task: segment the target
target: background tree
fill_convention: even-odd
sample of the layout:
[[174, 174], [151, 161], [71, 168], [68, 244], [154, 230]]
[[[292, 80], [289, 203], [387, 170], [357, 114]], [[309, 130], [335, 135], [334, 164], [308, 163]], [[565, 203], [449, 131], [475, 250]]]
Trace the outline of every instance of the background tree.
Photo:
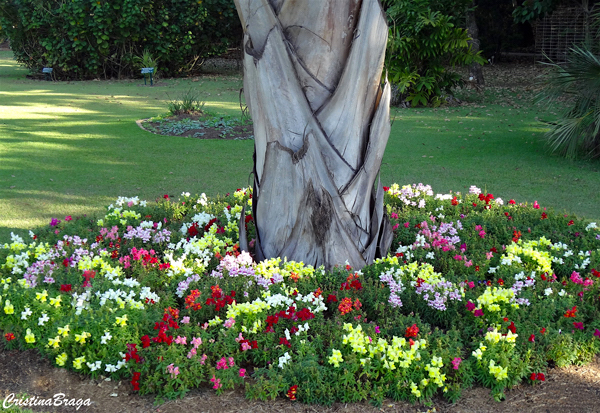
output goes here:
[[[255, 248], [257, 258], [284, 257], [309, 264], [330, 267], [347, 262], [354, 268], [361, 268], [376, 257], [387, 254], [392, 236], [389, 222], [383, 211], [383, 188], [375, 184], [390, 130], [389, 115], [390, 85], [380, 86], [388, 30], [385, 16], [378, 0], [321, 0], [317, 1], [269, 0], [235, 0], [244, 32], [244, 92], [254, 123], [255, 149], [253, 210], [257, 231]], [[240, 244], [245, 244], [242, 224]]]
[[390, 36], [386, 60], [391, 82], [397, 85], [404, 99], [413, 106], [432, 104], [436, 106], [442, 103], [442, 95], [451, 93], [451, 89], [460, 84], [460, 76], [448, 70], [448, 66], [478, 64], [482, 65], [485, 61], [478, 52], [474, 51], [469, 35], [464, 27], [466, 9], [472, 4], [472, 0], [384, 0], [390, 27]]

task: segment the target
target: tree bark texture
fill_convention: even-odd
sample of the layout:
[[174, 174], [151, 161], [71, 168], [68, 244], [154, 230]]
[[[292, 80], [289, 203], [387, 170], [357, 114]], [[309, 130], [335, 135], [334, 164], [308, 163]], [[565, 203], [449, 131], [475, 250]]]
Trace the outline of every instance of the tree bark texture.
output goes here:
[[[257, 259], [280, 257], [328, 268], [347, 262], [357, 270], [388, 252], [392, 237], [389, 221], [383, 210], [383, 191], [379, 183], [375, 186], [390, 130], [389, 113], [390, 85], [380, 86], [388, 31], [385, 15], [378, 0], [235, 0], [244, 31], [244, 93], [254, 124], [255, 149], [253, 210], [257, 231], [255, 246]], [[244, 225], [240, 225], [240, 243], [245, 247]]]
[[[478, 53], [480, 50], [480, 42], [478, 38], [479, 34], [475, 13], [476, 1], [473, 1], [472, 5], [470, 9], [467, 13], [467, 32], [471, 39], [471, 46], [474, 53]], [[483, 75], [482, 66], [481, 64], [474, 62], [469, 66], [469, 76], [473, 78], [472, 81], [476, 83], [477, 85], [482, 86], [485, 84]]]

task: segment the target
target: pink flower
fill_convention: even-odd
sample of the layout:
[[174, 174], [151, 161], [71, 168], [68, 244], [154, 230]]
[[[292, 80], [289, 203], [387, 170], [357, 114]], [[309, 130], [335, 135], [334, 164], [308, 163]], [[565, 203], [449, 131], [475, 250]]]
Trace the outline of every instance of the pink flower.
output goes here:
[[457, 357], [452, 360], [453, 369], [458, 370], [460, 365], [462, 361], [462, 359], [458, 357]]
[[221, 388], [222, 387], [221, 380], [216, 378], [214, 374], [213, 377], [210, 381], [214, 383], [213, 389], [215, 389], [217, 390]]
[[397, 219], [399, 218], [397, 214], [398, 213], [393, 212], [391, 215], [392, 220], [393, 219]]
[[392, 229], [395, 231], [397, 228], [398, 230], [399, 225], [400, 224], [395, 224]]
[[224, 356], [222, 359], [217, 362], [216, 367], [217, 370], [224, 369], [228, 369], [227, 361]]
[[240, 377], [244, 378], [246, 373], [246, 369], [242, 368], [240, 368], [239, 371], [239, 377]]
[[244, 338], [242, 334], [242, 332], [240, 332], [238, 337], [234, 340], [239, 343], [240, 342], [244, 340]]
[[375, 326], [375, 333], [379, 334], [380, 333], [380, 329], [379, 326]]
[[453, 258], [458, 261], [461, 261], [462, 260], [462, 256], [459, 254], [458, 254], [453, 257]]
[[404, 223], [404, 227], [407, 228], [411, 227], [410, 226], [410, 224], [411, 223], [408, 222]]
[[486, 257], [489, 261], [493, 256], [493, 252], [489, 251], [491, 252], [486, 252]]
[[207, 358], [207, 355], [205, 354], [203, 354], [200, 360], [200, 364], [203, 365], [204, 365]]
[[228, 328], [230, 328], [235, 324], [235, 320], [234, 318], [230, 318], [224, 322], [224, 326]]
[[198, 348], [202, 343], [202, 339], [199, 337], [195, 337], [191, 340], [191, 344], [195, 347], [193, 348]]
[[192, 348], [189, 353], [188, 352], [187, 358], [190, 359], [197, 354], [197, 350], [196, 348]]
[[475, 283], [472, 281], [468, 282], [469, 289], [470, 287], [471, 289], [475, 287]]
[[578, 329], [582, 330], [584, 329], [583, 322], [573, 322], [574, 327]]
[[465, 267], [471, 267], [473, 264], [472, 260], [468, 260], [467, 262], [465, 259], [465, 264], [464, 262]]
[[65, 219], [64, 217], [65, 221], [72, 221], [72, 216], [68, 215], [70, 216], [66, 216]]
[[228, 360], [229, 362], [229, 366], [232, 367], [235, 365], [235, 362], [233, 357], [229, 357]]
[[538, 200], [534, 201], [533, 206], [534, 209], [540, 209], [540, 206], [537, 201]]
[[184, 337], [179, 336], [175, 339], [175, 343], [178, 344], [186, 345], [187, 343], [187, 339], [184, 335]]
[[482, 309], [476, 309], [474, 312], [474, 316], [476, 317], [483, 316], [484, 314]]
[[480, 238], [484, 239], [483, 238], [485, 237], [486, 233], [484, 230], [481, 230], [479, 233]]
[[189, 324], [190, 322], [190, 317], [188, 316], [184, 316], [181, 321], [180, 323], [183, 324]]
[[599, 337], [600, 339], [600, 331], [599, 329], [595, 329], [595, 331], [593, 335], [596, 337]]
[[469, 311], [473, 311], [475, 308], [476, 307], [475, 304], [470, 301], [468, 301], [466, 305], [467, 310]]

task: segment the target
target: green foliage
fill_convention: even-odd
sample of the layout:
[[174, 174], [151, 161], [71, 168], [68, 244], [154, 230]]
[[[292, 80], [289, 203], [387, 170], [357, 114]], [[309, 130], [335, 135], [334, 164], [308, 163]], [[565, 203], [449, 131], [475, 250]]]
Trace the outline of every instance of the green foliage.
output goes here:
[[158, 77], [158, 62], [153, 56], [149, 49], [145, 48], [141, 55], [134, 57], [134, 62], [136, 65], [138, 70], [141, 70], [143, 68], [154, 68], [153, 75], [155, 79]]
[[233, 3], [226, 0], [186, 1], [164, 0], [119, 0], [111, 1], [77, 0], [66, 2], [55, 0], [10, 0], [0, 3], [0, 24], [10, 40], [16, 59], [30, 69], [35, 71], [44, 66], [52, 66], [58, 78], [103, 78], [130, 76], [135, 68], [135, 57], [146, 48], [163, 64], [162, 71], [168, 75], [175, 75], [192, 71], [203, 57], [223, 52], [231, 42], [235, 42], [238, 26]]
[[191, 88], [188, 89], [188, 90], [181, 93], [178, 98], [172, 100], [167, 103], [168, 109], [170, 114], [175, 116], [182, 114], [188, 114], [198, 112], [202, 112], [205, 103], [200, 101], [198, 93]]
[[529, 22], [542, 17], [546, 14], [551, 13], [563, 0], [527, 0], [518, 6], [514, 8], [513, 17], [515, 22], [520, 23]]
[[470, 5], [472, 1], [460, 0], [419, 0], [415, 1], [399, 0], [385, 0], [390, 30], [386, 59], [386, 64], [391, 82], [397, 85], [405, 100], [413, 106], [424, 106], [428, 105], [439, 106], [442, 102], [442, 96], [460, 84], [460, 77], [447, 71], [447, 65], [467, 65], [475, 62], [483, 64], [484, 60], [479, 53], [474, 54], [469, 43], [470, 39], [465, 29], [457, 27], [462, 12]]
[[600, 93], [600, 57], [587, 48], [573, 47], [565, 65], [561, 65], [553, 63], [549, 65], [554, 69], [552, 74], [545, 82], [545, 87], [538, 96], [538, 100], [551, 102], [563, 98], [569, 99], [567, 109], [554, 121], [547, 121], [550, 129], [546, 136], [552, 150], [556, 151], [569, 158], [575, 158], [581, 155], [594, 158], [600, 156], [600, 101], [598, 97]]

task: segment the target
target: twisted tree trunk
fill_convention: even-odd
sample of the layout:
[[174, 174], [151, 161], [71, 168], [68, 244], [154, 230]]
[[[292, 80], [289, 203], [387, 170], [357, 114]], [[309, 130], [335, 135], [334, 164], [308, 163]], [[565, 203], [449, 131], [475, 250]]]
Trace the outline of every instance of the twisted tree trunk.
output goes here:
[[[378, 256], [387, 254], [392, 238], [389, 222], [383, 211], [383, 191], [380, 185], [375, 186], [390, 129], [389, 116], [390, 85], [380, 86], [388, 29], [379, 0], [235, 0], [244, 31], [244, 92], [254, 124], [255, 149], [253, 213], [257, 227], [256, 258], [284, 257], [316, 266], [323, 265], [328, 268], [346, 261], [354, 268], [361, 268]], [[246, 242], [244, 226], [240, 224], [242, 249]]]

